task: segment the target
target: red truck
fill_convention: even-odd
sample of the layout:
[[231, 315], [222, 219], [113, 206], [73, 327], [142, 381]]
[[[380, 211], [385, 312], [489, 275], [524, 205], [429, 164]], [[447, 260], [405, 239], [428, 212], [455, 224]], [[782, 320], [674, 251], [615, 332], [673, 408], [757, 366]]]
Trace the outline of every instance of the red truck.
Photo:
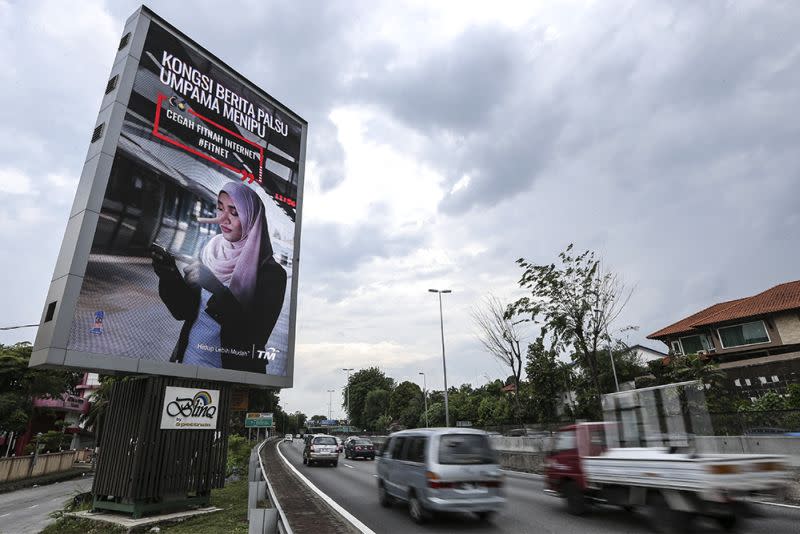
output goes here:
[[620, 437], [625, 435], [625, 424], [595, 422], [570, 425], [560, 429], [553, 438], [551, 451], [545, 462], [546, 493], [565, 498], [568, 512], [579, 515], [587, 513], [591, 503], [615, 504], [630, 510], [642, 508], [657, 530], [664, 532], [688, 532], [694, 518], [701, 515], [714, 518], [726, 530], [734, 529], [747, 512], [746, 499], [755, 492], [774, 492], [784, 485], [788, 475], [784, 457], [772, 455], [717, 454], [702, 455], [685, 448], [667, 447], [618, 446]]

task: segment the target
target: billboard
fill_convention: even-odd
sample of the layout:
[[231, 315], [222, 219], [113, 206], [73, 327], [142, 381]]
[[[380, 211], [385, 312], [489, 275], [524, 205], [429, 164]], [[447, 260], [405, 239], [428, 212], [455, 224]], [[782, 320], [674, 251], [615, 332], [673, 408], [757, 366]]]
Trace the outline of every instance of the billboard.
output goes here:
[[307, 123], [145, 7], [141, 7], [127, 22], [94, 133], [34, 348], [31, 364], [202, 378], [267, 386], [288, 387], [292, 385], [300, 217]]

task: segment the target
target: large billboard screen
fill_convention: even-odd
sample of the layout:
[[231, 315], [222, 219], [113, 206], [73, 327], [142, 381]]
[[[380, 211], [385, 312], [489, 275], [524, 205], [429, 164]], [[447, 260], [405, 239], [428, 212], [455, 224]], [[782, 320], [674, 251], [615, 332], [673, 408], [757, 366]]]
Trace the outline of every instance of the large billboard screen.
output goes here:
[[[118, 115], [121, 122], [108, 175], [102, 176], [105, 187], [96, 217], [83, 217], [95, 225], [65, 338], [65, 365], [91, 367], [70, 362], [69, 355], [82, 355], [76, 361], [97, 361], [93, 354], [115, 361], [128, 360], [151, 362], [157, 365], [137, 365], [137, 371], [283, 386], [292, 385], [297, 246], [299, 242], [299, 212], [306, 128], [305, 122], [163, 21], [145, 10], [144, 39], [127, 36], [135, 48], [125, 61], [136, 66], [125, 70], [132, 79], [125, 107]], [[264, 378], [246, 378], [242, 373], [260, 375]], [[40, 363], [53, 364], [52, 357]], [[69, 311], [62, 305], [60, 316]]]

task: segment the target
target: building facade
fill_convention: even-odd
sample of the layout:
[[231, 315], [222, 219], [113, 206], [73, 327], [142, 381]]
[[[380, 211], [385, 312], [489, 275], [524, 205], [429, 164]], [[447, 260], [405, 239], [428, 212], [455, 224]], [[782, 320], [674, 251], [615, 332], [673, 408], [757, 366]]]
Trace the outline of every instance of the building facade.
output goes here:
[[701, 354], [716, 362], [725, 371], [729, 381], [729, 386], [751, 400], [770, 390], [784, 394], [789, 384], [800, 383], [800, 280], [778, 285], [756, 295], [715, 304], [651, 334], [647, 338], [663, 342], [671, 354]]

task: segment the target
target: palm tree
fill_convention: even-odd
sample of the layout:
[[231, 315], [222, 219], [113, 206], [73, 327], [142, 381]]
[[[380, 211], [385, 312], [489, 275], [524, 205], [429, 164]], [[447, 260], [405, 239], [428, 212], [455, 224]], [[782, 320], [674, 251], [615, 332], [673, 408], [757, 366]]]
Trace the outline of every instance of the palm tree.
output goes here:
[[93, 431], [95, 435], [95, 447], [99, 446], [101, 435], [100, 431], [109, 405], [111, 390], [113, 385], [119, 378], [112, 376], [100, 376], [100, 387], [94, 392], [90, 398], [90, 407], [88, 412], [81, 419], [85, 429]]

